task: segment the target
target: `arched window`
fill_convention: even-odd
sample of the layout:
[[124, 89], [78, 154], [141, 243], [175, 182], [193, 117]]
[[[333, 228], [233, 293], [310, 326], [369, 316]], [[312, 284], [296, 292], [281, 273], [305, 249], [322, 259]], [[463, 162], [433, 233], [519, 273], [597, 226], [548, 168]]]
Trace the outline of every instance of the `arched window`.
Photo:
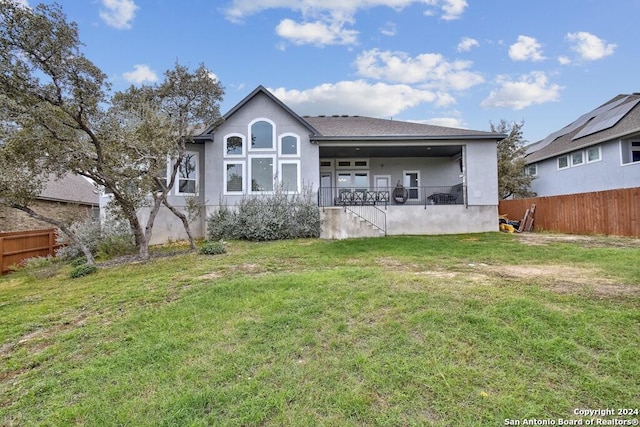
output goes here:
[[294, 134], [285, 134], [280, 137], [280, 155], [285, 156], [299, 156], [299, 137]]
[[264, 119], [260, 119], [253, 122], [250, 126], [250, 133], [251, 137], [250, 150], [274, 150], [274, 127], [273, 123]]
[[233, 134], [225, 136], [224, 144], [224, 156], [232, 157], [239, 156], [244, 156], [245, 152], [244, 145], [244, 136], [239, 134]]

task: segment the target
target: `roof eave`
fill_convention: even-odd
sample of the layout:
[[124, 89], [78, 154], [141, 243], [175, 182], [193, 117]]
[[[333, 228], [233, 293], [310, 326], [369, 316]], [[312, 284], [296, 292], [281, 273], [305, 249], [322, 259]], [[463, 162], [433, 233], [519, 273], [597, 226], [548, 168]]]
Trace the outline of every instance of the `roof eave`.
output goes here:
[[326, 136], [316, 135], [311, 137], [311, 139], [318, 142], [327, 141], [404, 141], [408, 140], [415, 141], [442, 141], [453, 140], [457, 141], [464, 140], [483, 140], [500, 141], [508, 136], [504, 134], [484, 135], [470, 135], [465, 135], [385, 135], [363, 136]]

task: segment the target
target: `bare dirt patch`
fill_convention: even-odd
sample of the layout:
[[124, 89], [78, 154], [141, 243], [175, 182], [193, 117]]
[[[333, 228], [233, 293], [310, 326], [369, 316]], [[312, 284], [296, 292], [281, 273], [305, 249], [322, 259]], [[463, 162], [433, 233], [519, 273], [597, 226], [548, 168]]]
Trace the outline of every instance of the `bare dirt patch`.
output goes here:
[[570, 243], [577, 244], [584, 247], [607, 247], [640, 248], [640, 239], [628, 237], [606, 236], [595, 236], [547, 233], [522, 233], [515, 235], [522, 244], [531, 245], [546, 245], [556, 243]]

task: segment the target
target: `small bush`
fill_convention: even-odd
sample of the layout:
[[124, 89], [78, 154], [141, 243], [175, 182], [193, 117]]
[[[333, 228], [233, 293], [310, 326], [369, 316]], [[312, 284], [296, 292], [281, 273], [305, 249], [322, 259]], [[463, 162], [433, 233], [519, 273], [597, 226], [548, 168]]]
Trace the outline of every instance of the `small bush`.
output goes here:
[[86, 263], [76, 267], [71, 271], [70, 276], [72, 278], [77, 278], [95, 273], [97, 271], [97, 267], [95, 265], [87, 264]]
[[68, 264], [73, 267], [77, 267], [86, 263], [87, 261], [85, 257], [79, 257], [74, 259]]
[[[101, 224], [92, 220], [88, 220], [84, 222], [71, 225], [72, 232], [85, 244], [94, 256], [105, 258], [110, 258], [129, 254], [136, 251], [133, 234], [130, 229], [129, 225], [121, 221], [105, 221]], [[72, 243], [70, 243], [57, 251], [57, 257], [75, 258], [83, 255], [79, 246]], [[67, 238], [61, 235], [59, 244]]]
[[222, 242], [218, 241], [208, 241], [200, 248], [199, 253], [205, 255], [216, 255], [226, 253], [226, 247]]

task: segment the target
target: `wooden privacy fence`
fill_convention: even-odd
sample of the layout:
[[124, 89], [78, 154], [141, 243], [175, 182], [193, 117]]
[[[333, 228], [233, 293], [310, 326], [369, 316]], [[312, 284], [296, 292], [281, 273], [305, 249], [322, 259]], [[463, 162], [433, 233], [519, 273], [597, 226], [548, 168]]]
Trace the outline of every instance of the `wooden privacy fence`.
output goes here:
[[55, 256], [55, 250], [63, 245], [56, 244], [56, 237], [57, 233], [56, 229], [47, 229], [43, 230], [36, 230], [0, 233], [0, 276], [10, 271], [9, 267], [13, 265], [18, 264], [25, 259], [33, 257], [44, 256]]
[[552, 231], [573, 234], [595, 234], [640, 237], [640, 187], [633, 188], [555, 196], [541, 197], [512, 200], [503, 200], [499, 202], [499, 213], [507, 215], [510, 220], [521, 220], [525, 212], [532, 204], [536, 204], [535, 218], [533, 229], [537, 231]]

